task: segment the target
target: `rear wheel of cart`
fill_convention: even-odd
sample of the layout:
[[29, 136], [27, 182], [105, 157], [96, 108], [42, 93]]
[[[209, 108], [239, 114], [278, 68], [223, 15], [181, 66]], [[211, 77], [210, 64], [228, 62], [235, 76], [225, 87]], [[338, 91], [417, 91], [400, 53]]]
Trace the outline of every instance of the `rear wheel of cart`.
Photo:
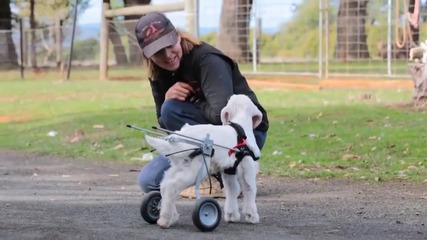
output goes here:
[[144, 195], [141, 205], [140, 210], [141, 215], [143, 219], [147, 222], [151, 224], [155, 224], [159, 218], [161, 206], [161, 199], [162, 199], [161, 195], [159, 191], [153, 191]]

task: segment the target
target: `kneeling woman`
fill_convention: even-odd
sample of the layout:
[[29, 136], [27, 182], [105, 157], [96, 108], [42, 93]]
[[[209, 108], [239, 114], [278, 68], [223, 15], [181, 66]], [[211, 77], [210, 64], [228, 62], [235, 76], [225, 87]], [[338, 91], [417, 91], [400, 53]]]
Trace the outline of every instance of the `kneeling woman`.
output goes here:
[[[191, 125], [200, 124], [210, 124], [221, 125], [220, 113], [230, 96], [234, 94], [245, 94], [250, 98], [263, 114], [263, 121], [254, 131], [258, 146], [261, 150], [266, 140], [269, 125], [266, 111], [261, 105], [242, 74], [234, 61], [217, 49], [186, 33], [177, 30], [168, 18], [164, 14], [157, 12], [151, 12], [141, 17], [136, 25], [135, 34], [141, 48], [149, 70], [149, 78], [156, 109], [157, 117], [160, 127], [173, 131], [178, 130], [186, 123]], [[160, 183], [164, 173], [170, 166], [168, 159], [163, 156], [158, 156], [146, 165], [141, 171], [138, 177], [138, 183], [144, 193], [160, 189]]]

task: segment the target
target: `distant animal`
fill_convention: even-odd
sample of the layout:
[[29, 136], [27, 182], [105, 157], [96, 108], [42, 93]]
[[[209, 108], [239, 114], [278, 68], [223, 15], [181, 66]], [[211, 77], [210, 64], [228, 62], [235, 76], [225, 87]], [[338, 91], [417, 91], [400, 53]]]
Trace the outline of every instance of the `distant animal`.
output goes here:
[[421, 42], [419, 46], [411, 48], [409, 54], [409, 61], [413, 61], [419, 63], [427, 63], [427, 39], [425, 42]]

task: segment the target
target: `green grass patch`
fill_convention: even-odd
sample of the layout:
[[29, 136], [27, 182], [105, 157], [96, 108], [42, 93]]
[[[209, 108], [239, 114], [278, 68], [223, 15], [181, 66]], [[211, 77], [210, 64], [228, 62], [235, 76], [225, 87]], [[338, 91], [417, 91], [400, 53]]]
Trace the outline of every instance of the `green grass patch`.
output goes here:
[[[331, 74], [342, 74], [367, 75], [371, 75], [384, 76], [388, 74], [387, 61], [383, 60], [376, 60], [365, 59], [361, 60], [356, 60], [345, 62], [333, 60], [328, 61], [328, 72]], [[319, 71], [319, 65], [317, 60], [307, 60], [305, 61], [293, 61], [277, 63], [263, 63], [257, 65], [257, 72], [262, 73], [264, 72], [282, 74], [286, 72], [290, 74], [295, 73], [303, 73], [316, 75]], [[147, 73], [143, 64], [136, 66], [113, 66], [109, 68], [108, 77], [114, 80], [147, 80]], [[34, 71], [31, 69], [24, 69], [24, 79], [33, 80], [44, 80], [59, 81], [61, 77], [58, 70], [53, 68]], [[97, 66], [95, 67], [72, 67], [70, 75], [70, 79], [77, 80], [95, 80], [99, 79], [99, 70]], [[403, 75], [408, 75], [407, 61], [399, 60], [393, 60], [391, 64], [392, 74]], [[0, 71], [2, 75], [1, 81], [8, 80], [21, 80], [20, 70], [17, 68], [9, 71]], [[240, 64], [239, 67], [242, 71], [250, 73], [254, 71], [252, 62], [245, 64]], [[67, 71], [66, 68], [62, 79], [66, 79]], [[324, 68], [326, 63], [324, 63]]]
[[[427, 120], [426, 113], [410, 108], [395, 107], [396, 103], [405, 103], [411, 99], [412, 92], [408, 90], [319, 90], [313, 91], [270, 89], [255, 89], [260, 100], [269, 113], [270, 129], [260, 162], [262, 171], [269, 174], [308, 178], [345, 178], [383, 181], [403, 179], [420, 182], [425, 180], [427, 175], [427, 157], [424, 150], [427, 137], [424, 124]], [[155, 112], [148, 82], [124, 81], [85, 81], [57, 82], [51, 81], [2, 81], [0, 91], [0, 147], [2, 148], [44, 153], [72, 157], [128, 163], [148, 152], [141, 133], [126, 127], [127, 123], [146, 128], [156, 125]], [[48, 132], [56, 132], [55, 136], [49, 136]]]

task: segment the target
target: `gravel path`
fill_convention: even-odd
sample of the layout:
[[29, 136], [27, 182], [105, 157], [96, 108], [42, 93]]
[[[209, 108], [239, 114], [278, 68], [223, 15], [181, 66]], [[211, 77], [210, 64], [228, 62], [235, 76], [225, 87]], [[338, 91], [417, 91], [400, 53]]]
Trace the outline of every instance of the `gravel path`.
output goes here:
[[142, 195], [135, 182], [139, 166], [100, 163], [92, 161], [63, 158], [5, 150], [0, 150], [0, 239], [56, 239], [191, 239], [197, 240], [208, 239], [290, 239], [376, 239], [427, 239], [427, 186], [424, 182], [420, 184], [398, 183], [383, 183], [371, 184], [338, 180], [324, 181], [300, 180], [259, 176], [259, 195], [257, 199], [261, 221], [257, 226], [243, 223], [229, 224], [222, 221], [217, 229], [210, 233], [201, 233], [192, 223], [191, 217], [194, 201], [185, 199], [179, 201], [178, 210], [181, 215], [180, 222], [171, 229], [163, 230], [156, 225], [150, 225], [144, 222], [139, 213], [139, 206]]

